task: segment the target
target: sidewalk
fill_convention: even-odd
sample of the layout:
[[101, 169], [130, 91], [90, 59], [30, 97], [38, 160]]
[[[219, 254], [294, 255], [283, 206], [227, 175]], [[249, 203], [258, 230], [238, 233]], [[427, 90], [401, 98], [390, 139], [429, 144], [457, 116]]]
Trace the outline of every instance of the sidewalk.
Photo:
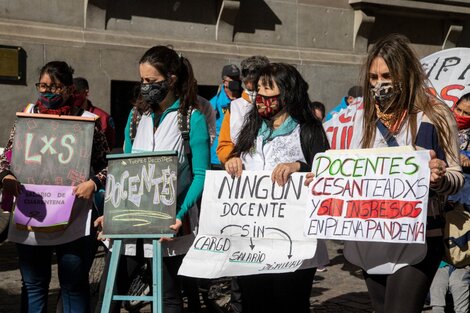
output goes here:
[[[320, 313], [373, 313], [365, 285], [362, 279], [361, 271], [356, 267], [346, 262], [342, 255], [342, 250], [343, 246], [340, 242], [334, 241], [327, 241], [330, 259], [330, 264], [325, 272], [318, 272], [315, 278], [312, 291], [311, 302], [311, 312]], [[21, 277], [18, 269], [16, 251], [14, 244], [6, 242], [0, 245], [0, 313], [12, 313], [19, 312], [20, 302]], [[49, 307], [48, 312], [54, 313], [59, 289], [57, 277], [57, 268], [54, 263], [50, 288]], [[143, 312], [150, 312], [149, 305], [140, 311]], [[422, 312], [430, 313], [432, 311], [428, 308]]]

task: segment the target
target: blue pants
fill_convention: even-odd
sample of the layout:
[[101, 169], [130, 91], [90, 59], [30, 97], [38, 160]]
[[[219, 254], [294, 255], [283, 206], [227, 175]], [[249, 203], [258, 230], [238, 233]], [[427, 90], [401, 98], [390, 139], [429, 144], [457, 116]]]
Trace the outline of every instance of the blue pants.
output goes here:
[[65, 244], [53, 246], [34, 246], [17, 244], [17, 248], [19, 259], [19, 265], [23, 283], [21, 298], [21, 313], [47, 313], [47, 302], [49, 286], [51, 275], [52, 254], [55, 250], [58, 264], [58, 274], [61, 290], [61, 295], [63, 302], [63, 313], [86, 313], [90, 312], [90, 301], [88, 277], [89, 272], [94, 256], [94, 251], [93, 246], [96, 239], [91, 236], [87, 236]]

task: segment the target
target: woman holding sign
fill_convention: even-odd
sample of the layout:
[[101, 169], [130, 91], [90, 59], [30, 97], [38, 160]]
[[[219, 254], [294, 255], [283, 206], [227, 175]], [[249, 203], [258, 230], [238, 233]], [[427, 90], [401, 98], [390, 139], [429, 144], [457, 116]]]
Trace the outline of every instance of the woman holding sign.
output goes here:
[[[240, 132], [239, 139], [225, 166], [227, 172], [233, 176], [239, 177], [242, 173], [243, 167], [247, 170], [272, 170], [272, 181], [280, 185], [285, 185], [293, 172], [310, 171], [313, 158], [317, 152], [322, 152], [329, 148], [325, 133], [319, 120], [312, 115], [308, 93], [308, 85], [294, 66], [280, 63], [273, 63], [260, 70], [260, 77], [257, 84], [256, 109], [250, 111]], [[305, 261], [300, 269], [292, 273], [268, 274], [245, 276], [239, 277], [240, 288], [242, 295], [243, 312], [309, 312], [309, 299], [316, 265], [322, 265], [328, 262], [325, 246], [319, 243], [314, 261]]]
[[[190, 226], [189, 221], [197, 212], [196, 202], [201, 197], [205, 178], [205, 171], [209, 169], [210, 159], [210, 140], [207, 123], [204, 114], [200, 112], [197, 97], [197, 85], [189, 60], [177, 53], [171, 48], [164, 46], [156, 46], [149, 49], [140, 59], [139, 66], [141, 81], [140, 95], [136, 107], [131, 111], [126, 129], [124, 152], [133, 153], [148, 151], [177, 151], [179, 156], [177, 188], [177, 208], [176, 223], [169, 227], [177, 233]], [[182, 312], [183, 308], [180, 285], [177, 275], [183, 257], [193, 240], [183, 240], [184, 236], [173, 240], [163, 239], [163, 262], [162, 266], [163, 280], [163, 304], [164, 312], [171, 313]], [[130, 283], [129, 278], [137, 267], [148, 258], [153, 257], [152, 244], [142, 244], [141, 240], [131, 243], [130, 239], [125, 245], [125, 258], [121, 258], [117, 283], [122, 292], [126, 292]], [[114, 301], [112, 311], [119, 312], [119, 308]], [[183, 225], [183, 221], [188, 221], [187, 225]]]
[[[12, 221], [9, 231], [9, 240], [16, 243], [22, 280], [21, 312], [47, 312], [47, 302], [51, 274], [52, 256], [55, 251], [57, 259], [59, 280], [64, 313], [77, 312], [90, 312], [88, 274], [94, 256], [95, 236], [90, 229], [92, 203], [90, 199], [95, 191], [105, 186], [107, 162], [105, 156], [109, 149], [104, 135], [96, 126], [90, 125], [94, 129], [91, 153], [91, 171], [94, 175], [88, 180], [81, 183], [83, 174], [71, 167], [54, 180], [56, 184], [70, 180], [78, 184], [74, 188], [65, 186], [73, 204], [70, 217], [65, 227], [57, 228], [53, 224], [48, 230], [36, 228], [29, 228]], [[54, 61], [46, 64], [40, 71], [39, 81], [36, 85], [39, 95], [36, 103], [28, 105], [24, 112], [69, 116], [82, 116], [87, 113], [74, 104], [75, 100], [73, 93], [73, 70], [66, 62]], [[80, 139], [71, 135], [59, 134], [62, 138], [44, 135], [39, 128], [31, 127], [30, 137], [42, 135], [36, 141], [45, 143], [40, 152], [35, 151], [34, 161], [27, 166], [32, 167], [39, 163], [40, 170], [36, 181], [44, 181], [51, 167], [59, 167], [67, 161], [60, 157], [65, 155], [65, 151], [76, 156], [76, 163], [81, 164], [88, 151], [82, 146], [73, 146], [74, 142], [80, 143]], [[14, 124], [4, 152], [1, 157], [0, 178], [4, 191], [17, 197], [21, 194], [28, 195], [31, 191], [24, 191], [16, 177], [15, 168], [19, 168], [24, 164], [10, 166], [10, 158], [12, 151], [20, 156], [25, 149], [32, 158], [33, 152], [20, 146], [14, 146], [15, 134], [20, 138], [25, 131]], [[67, 209], [60, 202], [65, 194], [59, 194], [56, 199], [39, 201], [59, 202], [60, 209]], [[43, 194], [54, 193], [54, 188], [59, 186], [43, 186]], [[89, 165], [85, 165], [85, 171], [90, 171]], [[54, 127], [54, 122], [49, 122], [50, 127]], [[32, 203], [36, 203], [33, 198], [28, 200]], [[63, 140], [67, 135], [70, 140]], [[67, 147], [60, 146], [59, 141]], [[36, 126], [33, 119], [31, 125]], [[72, 152], [80, 150], [80, 154]], [[51, 215], [49, 210], [45, 215]]]
[[431, 151], [430, 170], [430, 191], [427, 211], [426, 244], [346, 241], [345, 246], [345, 257], [352, 263], [361, 266], [375, 312], [379, 313], [388, 312], [421, 312], [426, 296], [443, 254], [442, 228], [444, 223], [441, 216], [443, 200], [446, 196], [457, 192], [463, 184], [463, 177], [460, 166], [456, 123], [449, 108], [427, 91], [425, 74], [419, 61], [410, 47], [408, 39], [404, 36], [393, 34], [378, 41], [370, 51], [364, 69], [363, 90], [368, 91], [364, 93], [364, 112], [356, 117], [351, 148], [375, 148], [391, 146], [407, 146], [420, 147]]

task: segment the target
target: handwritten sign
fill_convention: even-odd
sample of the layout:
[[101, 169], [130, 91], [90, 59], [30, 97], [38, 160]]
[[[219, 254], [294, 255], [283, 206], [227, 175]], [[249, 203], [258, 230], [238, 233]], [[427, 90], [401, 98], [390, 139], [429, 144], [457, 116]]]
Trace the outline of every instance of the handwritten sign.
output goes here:
[[94, 128], [94, 119], [90, 118], [36, 114], [17, 113], [16, 129], [13, 146], [12, 161], [12, 171], [21, 183], [44, 185], [52, 185], [73, 186], [89, 179], [91, 154]]
[[357, 131], [357, 126], [355, 129], [354, 125], [356, 121], [363, 113], [363, 108], [362, 97], [358, 97], [348, 107], [342, 110], [331, 119], [325, 122], [323, 126], [330, 144], [331, 149], [349, 149], [351, 145], [351, 141], [353, 137], [355, 131]]
[[23, 184], [24, 189], [17, 199], [14, 214], [14, 220], [17, 225], [22, 225], [29, 228], [58, 226], [67, 224], [70, 218], [75, 196], [72, 192], [73, 187], [69, 186], [39, 185]]
[[303, 183], [305, 174], [295, 173], [285, 186], [281, 187], [271, 182], [271, 172], [262, 171], [258, 172], [244, 171], [242, 177], [233, 179], [224, 171], [207, 171], [202, 202], [199, 232], [179, 271], [179, 275], [208, 278], [269, 273], [291, 272], [300, 267], [304, 260], [314, 256], [316, 248], [316, 240], [306, 238], [300, 226], [304, 223], [307, 188]]
[[309, 198], [307, 208], [308, 219], [305, 225], [305, 234], [310, 237], [332, 239], [366, 241], [424, 243], [429, 189], [429, 152], [425, 150], [417, 151], [404, 151], [402, 147], [382, 149], [388, 152], [374, 153], [371, 149], [355, 150], [344, 153], [331, 150], [325, 153], [316, 154], [313, 164], [314, 180], [309, 187]]
[[178, 162], [176, 152], [157, 152], [153, 153], [142, 153], [130, 154], [108, 155], [109, 162], [104, 209], [104, 222], [103, 231], [106, 237], [120, 237], [124, 235], [134, 235], [138, 237], [143, 234], [166, 234], [170, 232], [169, 226], [175, 223], [177, 191], [177, 166]]
[[453, 48], [451, 49], [443, 50], [430, 55], [422, 59], [421, 62], [431, 84], [430, 88], [433, 93], [439, 97], [451, 107], [455, 104], [462, 95], [470, 92], [470, 48]]

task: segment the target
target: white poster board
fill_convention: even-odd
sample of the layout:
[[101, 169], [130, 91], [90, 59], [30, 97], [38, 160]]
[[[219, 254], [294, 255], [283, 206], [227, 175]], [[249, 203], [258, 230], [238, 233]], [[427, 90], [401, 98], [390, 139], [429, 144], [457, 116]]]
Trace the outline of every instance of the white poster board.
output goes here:
[[330, 150], [316, 155], [313, 164], [314, 179], [309, 186], [307, 210], [307, 220], [305, 224], [305, 233], [307, 237], [343, 240], [388, 242], [397, 243], [424, 243], [426, 237], [425, 230], [429, 189], [430, 172], [428, 164], [430, 159], [429, 152], [425, 150], [414, 151], [401, 147], [396, 148], [366, 149], [343, 151]]
[[439, 51], [420, 60], [421, 62], [430, 82], [431, 91], [447, 104], [451, 107], [455, 104], [462, 95], [470, 92], [470, 48], [453, 48]]
[[244, 171], [240, 178], [232, 178], [224, 171], [207, 171], [202, 199], [199, 232], [192, 246], [184, 259], [178, 275], [205, 278], [215, 278], [225, 276], [235, 276], [270, 273], [292, 272], [299, 268], [304, 259], [311, 258], [315, 255], [317, 240], [304, 237], [302, 226], [305, 222], [305, 207], [307, 199], [307, 188], [304, 184], [304, 173], [294, 173], [286, 185], [281, 187], [271, 181], [271, 172], [261, 171]]

